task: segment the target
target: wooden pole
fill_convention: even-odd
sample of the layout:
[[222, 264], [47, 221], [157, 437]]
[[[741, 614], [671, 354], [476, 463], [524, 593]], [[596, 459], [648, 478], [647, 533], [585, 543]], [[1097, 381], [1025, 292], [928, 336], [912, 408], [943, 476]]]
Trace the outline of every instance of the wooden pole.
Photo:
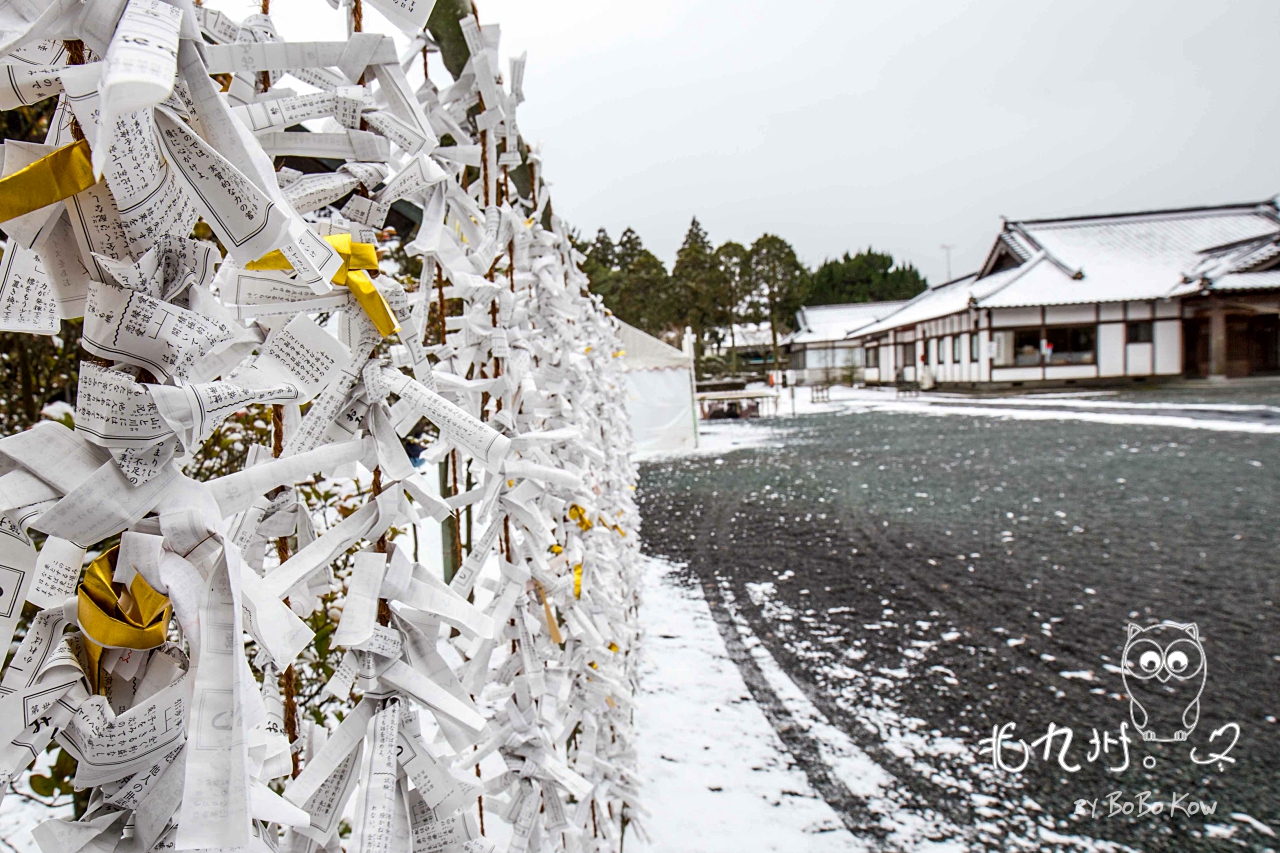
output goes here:
[[[351, 11], [351, 20], [353, 33], [363, 32], [363, 13], [362, 0], [353, 0]], [[366, 82], [366, 77], [363, 70], [357, 84], [363, 86]], [[361, 121], [361, 130], [367, 130], [367, 126], [363, 118]]]
[[[298, 740], [298, 715], [296, 697], [297, 689], [295, 668], [291, 663], [281, 675], [281, 691], [283, 699], [284, 722], [286, 737], [291, 745]], [[273, 441], [273, 457], [278, 458], [282, 455], [284, 440], [284, 409], [282, 405], [277, 404], [272, 406]], [[276, 547], [279, 563], [283, 564], [290, 556], [289, 538], [282, 536], [276, 540]], [[291, 750], [292, 775], [295, 779], [301, 771], [298, 753]], [[286, 606], [291, 605], [287, 597], [283, 600]], [[265, 8], [267, 0], [263, 0]]]
[[[69, 65], [84, 65], [86, 61], [84, 41], [77, 39], [63, 41], [67, 52]], [[85, 139], [82, 128], [72, 112], [71, 112], [69, 129], [73, 139], [80, 141]], [[70, 112], [69, 106], [66, 111]]]
[[[462, 564], [461, 543], [461, 515], [459, 510], [455, 509], [450, 517], [442, 526], [442, 543], [445, 583], [449, 582]], [[455, 496], [458, 492], [458, 452], [454, 450], [440, 464], [440, 486], [442, 496]], [[437, 335], [439, 344], [443, 346], [447, 342], [445, 286], [440, 264], [436, 263], [435, 268], [435, 283], [437, 294]]]
[[[486, 209], [490, 202], [489, 173], [489, 163], [487, 139], [487, 131], [481, 130], [482, 168], [483, 192], [484, 202]], [[482, 837], [485, 835], [483, 797], [477, 799], [480, 829]], [[470, 504], [467, 508], [467, 525], [468, 551], [470, 551], [471, 539], [471, 509]], [[478, 27], [480, 24], [478, 10], [474, 1], [472, 0], [471, 7]], [[476, 779], [482, 779], [479, 764], [475, 766]], [[480, 102], [481, 113], [485, 109], [482, 96]], [[470, 473], [468, 470], [467, 481], [467, 487], [470, 488]], [[484, 405], [482, 401], [481, 418], [484, 414]], [[488, 278], [492, 282], [492, 266]], [[455, 471], [455, 495], [456, 493], [456, 469]]]
[[[390, 624], [391, 612], [387, 600], [379, 596], [378, 603], [378, 624], [385, 626]], [[381, 466], [376, 466], [373, 470], [371, 492], [372, 498], [376, 499], [383, 490]], [[375, 550], [379, 553], [384, 554], [388, 553], [388, 541], [385, 530], [375, 543]], [[377, 346], [369, 354], [369, 360], [375, 359], [377, 352]]]
[[[270, 72], [265, 70], [260, 73], [260, 84], [264, 93], [270, 90], [271, 83]], [[266, 16], [270, 14], [270, 0], [261, 0], [260, 6], [262, 15]]]

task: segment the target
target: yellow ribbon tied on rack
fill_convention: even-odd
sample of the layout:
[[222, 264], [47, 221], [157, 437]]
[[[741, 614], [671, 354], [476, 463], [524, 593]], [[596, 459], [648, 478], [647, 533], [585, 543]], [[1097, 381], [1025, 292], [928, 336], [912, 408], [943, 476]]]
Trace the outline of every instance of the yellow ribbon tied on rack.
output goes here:
[[[386, 337], [399, 331], [400, 326], [386, 300], [374, 285], [366, 270], [378, 270], [377, 246], [369, 243], [353, 242], [349, 234], [329, 235], [325, 239], [343, 259], [343, 263], [331, 281], [336, 285], [348, 287], [353, 297], [370, 318], [382, 336]], [[280, 250], [274, 250], [261, 258], [248, 264], [246, 268], [252, 271], [277, 270], [293, 270], [292, 266]]]
[[154, 590], [139, 573], [128, 586], [112, 582], [119, 550], [116, 546], [91, 562], [77, 590], [79, 624], [85, 636], [85, 645], [90, 665], [90, 681], [96, 693], [100, 683], [100, 661], [104, 648], [118, 648], [144, 650], [155, 648], [165, 643], [172, 608], [168, 597]]
[[0, 223], [11, 220], [67, 198], [92, 187], [96, 182], [93, 176], [90, 147], [86, 141], [81, 140], [56, 150], [12, 174], [0, 179]]
[[577, 523], [581, 530], [585, 532], [593, 528], [594, 524], [587, 516], [586, 512], [580, 505], [572, 504], [568, 512], [568, 517]]

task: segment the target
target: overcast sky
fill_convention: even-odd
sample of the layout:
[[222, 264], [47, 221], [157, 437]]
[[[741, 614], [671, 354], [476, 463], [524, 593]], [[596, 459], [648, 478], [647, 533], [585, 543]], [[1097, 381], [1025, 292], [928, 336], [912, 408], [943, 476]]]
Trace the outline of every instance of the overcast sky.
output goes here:
[[[764, 231], [779, 234], [810, 264], [870, 245], [916, 264], [934, 282], [946, 277], [945, 244], [952, 244], [954, 275], [978, 266], [1000, 226], [1000, 217], [1033, 218], [1265, 199], [1280, 191], [1280, 83], [1273, 72], [1280, 39], [1280, 1], [1266, 0], [1128, 2], [975, 0], [780, 0], [477, 0], [482, 22], [502, 24], [504, 55], [530, 53], [519, 123], [525, 139], [540, 141], [557, 212], [587, 236], [603, 225], [615, 237], [629, 225], [668, 266], [694, 214], [717, 243], [731, 239], [748, 243]], [[273, 14], [285, 38], [340, 38], [342, 19], [320, 0], [273, 0]], [[209, 0], [238, 18], [251, 9], [244, 0]], [[391, 31], [368, 12], [369, 30]]]

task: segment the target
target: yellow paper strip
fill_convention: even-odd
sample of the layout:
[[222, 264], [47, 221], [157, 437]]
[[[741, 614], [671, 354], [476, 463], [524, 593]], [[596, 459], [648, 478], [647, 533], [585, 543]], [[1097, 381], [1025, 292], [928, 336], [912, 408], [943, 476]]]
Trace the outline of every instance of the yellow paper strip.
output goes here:
[[[384, 297], [378, 291], [365, 271], [379, 269], [376, 246], [368, 243], [352, 242], [349, 234], [329, 235], [324, 238], [344, 260], [342, 265], [332, 279], [333, 283], [349, 287], [354, 297], [368, 315], [384, 338], [399, 331], [400, 326]], [[261, 258], [248, 264], [245, 268], [252, 271], [275, 270], [291, 270], [292, 266], [280, 250], [274, 250]]]
[[90, 147], [86, 141], [82, 140], [62, 147], [10, 175], [0, 179], [0, 224], [67, 198], [93, 186], [96, 182], [93, 176]]
[[348, 273], [347, 284], [353, 296], [373, 322], [377, 329], [384, 338], [399, 331], [400, 326], [386, 300], [373, 284], [367, 273], [362, 270], [353, 270]]
[[114, 548], [93, 561], [86, 570], [84, 578], [77, 590], [79, 623], [86, 634], [94, 643], [113, 648], [149, 649], [157, 647], [165, 641], [171, 609], [168, 598], [155, 591], [139, 574], [135, 577], [128, 592], [113, 583], [114, 565], [118, 550]]
[[[325, 239], [344, 260], [344, 264], [333, 278], [333, 282], [339, 284], [345, 283], [348, 270], [367, 270], [378, 269], [377, 250], [375, 244], [352, 242], [349, 234], [328, 235]], [[253, 271], [276, 270], [292, 270], [292, 266], [280, 250], [275, 250], [246, 265], [246, 269]]]

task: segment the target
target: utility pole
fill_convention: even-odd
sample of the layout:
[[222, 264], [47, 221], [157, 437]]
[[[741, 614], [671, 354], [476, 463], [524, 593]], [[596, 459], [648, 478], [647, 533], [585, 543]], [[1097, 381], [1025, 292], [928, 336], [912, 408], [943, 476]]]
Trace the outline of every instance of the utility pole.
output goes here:
[[949, 244], [942, 244], [941, 247], [945, 252], [946, 258], [947, 281], [952, 281], [951, 250], [956, 246]]

